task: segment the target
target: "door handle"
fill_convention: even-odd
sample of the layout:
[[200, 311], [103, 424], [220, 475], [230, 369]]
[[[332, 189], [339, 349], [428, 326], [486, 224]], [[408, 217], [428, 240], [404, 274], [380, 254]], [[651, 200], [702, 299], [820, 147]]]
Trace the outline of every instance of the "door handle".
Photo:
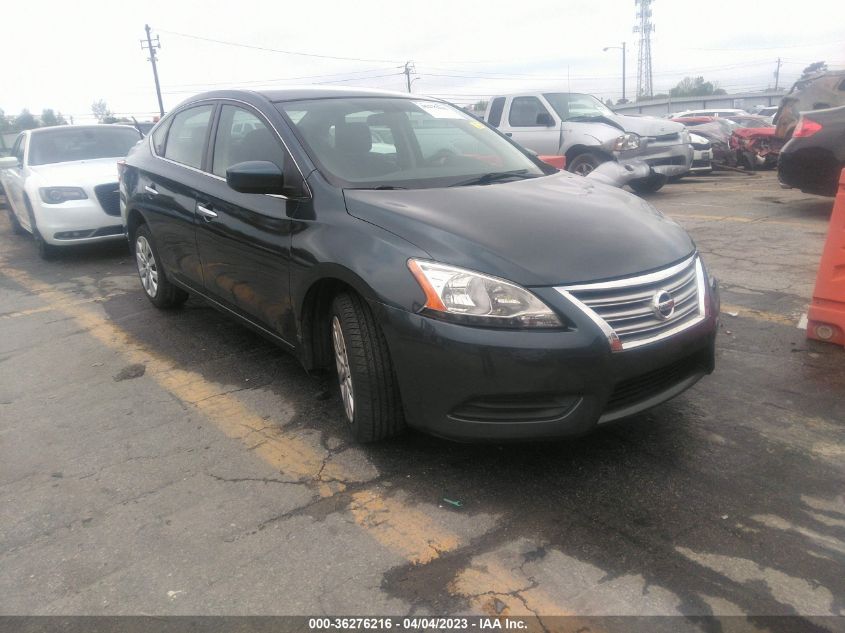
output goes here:
[[156, 189], [152, 186], [144, 185], [144, 190], [148, 193], [154, 195], [158, 195], [158, 193]]
[[216, 212], [200, 203], [197, 203], [197, 212], [206, 219], [215, 218], [219, 216]]

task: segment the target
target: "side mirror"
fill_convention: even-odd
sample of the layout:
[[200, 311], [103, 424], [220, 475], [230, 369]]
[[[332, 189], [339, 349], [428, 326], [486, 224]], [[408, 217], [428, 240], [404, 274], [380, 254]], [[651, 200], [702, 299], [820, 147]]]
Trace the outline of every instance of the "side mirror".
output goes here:
[[263, 194], [282, 194], [284, 190], [284, 179], [282, 170], [274, 163], [266, 161], [246, 161], [230, 166], [226, 172], [226, 183], [234, 190], [242, 193]]
[[552, 127], [555, 125], [554, 120], [550, 114], [546, 112], [542, 112], [537, 114], [536, 120], [536, 124], [548, 127]]
[[0, 169], [17, 168], [20, 164], [17, 157], [13, 156], [8, 156], [6, 157], [0, 157]]

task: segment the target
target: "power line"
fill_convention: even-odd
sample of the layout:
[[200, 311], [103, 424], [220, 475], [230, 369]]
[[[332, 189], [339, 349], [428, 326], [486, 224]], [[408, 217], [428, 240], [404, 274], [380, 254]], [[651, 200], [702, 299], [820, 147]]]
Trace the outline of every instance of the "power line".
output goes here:
[[276, 53], [281, 54], [293, 55], [316, 58], [346, 61], [370, 62], [379, 63], [400, 63], [396, 60], [377, 59], [367, 58], [358, 58], [338, 56], [325, 55], [296, 51], [278, 49], [212, 38], [159, 29], [160, 32], [180, 37], [209, 42], [224, 45]]

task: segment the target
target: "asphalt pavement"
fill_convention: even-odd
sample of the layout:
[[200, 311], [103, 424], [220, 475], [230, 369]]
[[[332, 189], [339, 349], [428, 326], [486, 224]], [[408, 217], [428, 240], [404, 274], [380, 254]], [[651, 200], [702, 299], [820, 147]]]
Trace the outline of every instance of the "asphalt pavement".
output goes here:
[[179, 311], [157, 312], [143, 295], [125, 244], [75, 250], [52, 262], [39, 261], [31, 238], [13, 235], [6, 217], [0, 218], [0, 614], [380, 614], [775, 615], [830, 616], [845, 611], [845, 349], [808, 341], [798, 325], [811, 296], [833, 200], [779, 189], [773, 172], [687, 178], [648, 197], [655, 206], [689, 230], [722, 286], [723, 313], [717, 344], [717, 370], [685, 394], [643, 415], [576, 440], [537, 444], [461, 445], [414, 433], [378, 445], [356, 446], [346, 429], [334, 377], [307, 374], [294, 358], [193, 298]]

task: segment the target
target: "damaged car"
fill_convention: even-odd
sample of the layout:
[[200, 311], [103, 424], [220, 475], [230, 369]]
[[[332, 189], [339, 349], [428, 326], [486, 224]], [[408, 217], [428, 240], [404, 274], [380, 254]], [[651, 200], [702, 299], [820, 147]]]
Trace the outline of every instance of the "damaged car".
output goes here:
[[776, 135], [780, 138], [789, 139], [795, 128], [802, 112], [832, 108], [845, 105], [845, 70], [821, 72], [796, 81], [788, 93], [782, 99], [773, 121], [776, 126]]
[[611, 161], [622, 162], [637, 159], [644, 161], [653, 171], [649, 177], [632, 180], [628, 185], [639, 194], [658, 191], [670, 177], [686, 175], [692, 163], [692, 153], [686, 128], [673, 122], [652, 117], [619, 115], [591, 95], [575, 93], [538, 92], [498, 96], [490, 101], [485, 116], [487, 122], [524, 147], [541, 154], [565, 155], [567, 170], [580, 175], [587, 175], [604, 163]]

